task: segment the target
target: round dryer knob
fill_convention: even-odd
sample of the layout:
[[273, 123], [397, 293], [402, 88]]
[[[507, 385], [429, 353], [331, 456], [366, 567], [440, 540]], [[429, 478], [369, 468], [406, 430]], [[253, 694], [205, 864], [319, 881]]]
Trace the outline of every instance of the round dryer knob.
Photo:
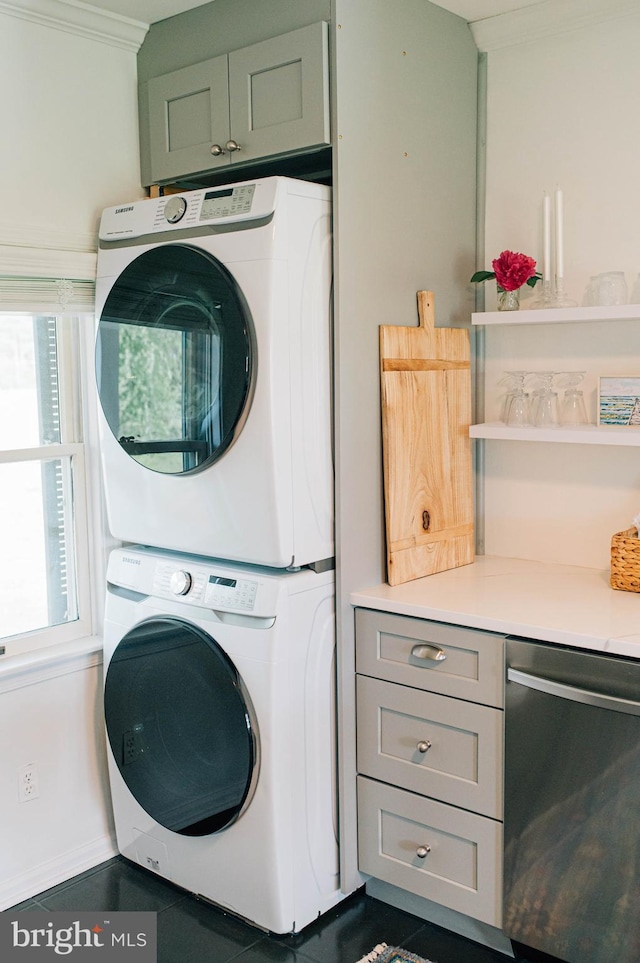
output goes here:
[[187, 208], [187, 201], [182, 196], [174, 196], [167, 201], [164, 208], [164, 218], [170, 223], [177, 223], [184, 215]]
[[183, 570], [177, 570], [171, 575], [170, 582], [170, 588], [174, 595], [186, 595], [190, 590], [192, 583], [192, 578], [190, 574]]

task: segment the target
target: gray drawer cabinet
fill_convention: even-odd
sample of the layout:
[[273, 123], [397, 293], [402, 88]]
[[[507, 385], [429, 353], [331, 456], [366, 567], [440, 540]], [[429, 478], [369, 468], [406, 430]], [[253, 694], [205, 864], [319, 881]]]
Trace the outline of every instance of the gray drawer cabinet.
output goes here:
[[456, 911], [499, 928], [501, 924], [502, 867], [503, 721], [504, 636], [366, 609], [356, 609], [358, 819], [359, 868], [363, 872]]
[[329, 103], [328, 29], [327, 22], [319, 22], [280, 36], [150, 79], [148, 83], [149, 147], [151, 182], [162, 182], [272, 156], [308, 150], [330, 144]]

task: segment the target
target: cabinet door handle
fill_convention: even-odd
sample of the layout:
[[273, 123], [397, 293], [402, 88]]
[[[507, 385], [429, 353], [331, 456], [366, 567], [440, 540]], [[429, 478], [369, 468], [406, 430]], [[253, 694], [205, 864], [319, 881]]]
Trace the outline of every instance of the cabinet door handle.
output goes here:
[[219, 156], [226, 153], [225, 149], [221, 145], [217, 144], [213, 144], [210, 149], [211, 154], [214, 156]]
[[423, 754], [427, 752], [432, 746], [432, 744], [429, 740], [425, 740], [418, 743], [416, 747], [418, 752]]
[[424, 859], [431, 852], [431, 848], [429, 845], [419, 846], [416, 852], [416, 856], [421, 859]]
[[446, 653], [440, 648], [434, 645], [426, 644], [417, 644], [419, 645], [414, 645], [411, 651], [411, 655], [419, 659], [427, 661], [440, 662], [446, 660]]
[[230, 138], [225, 145], [227, 150], [231, 153], [242, 149], [240, 145], [234, 140]]

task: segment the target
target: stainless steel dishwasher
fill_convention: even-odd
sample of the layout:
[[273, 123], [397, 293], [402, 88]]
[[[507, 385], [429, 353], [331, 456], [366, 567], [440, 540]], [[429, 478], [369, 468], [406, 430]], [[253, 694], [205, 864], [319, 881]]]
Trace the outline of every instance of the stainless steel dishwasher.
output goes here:
[[506, 642], [507, 668], [505, 715], [505, 835], [504, 932], [514, 943], [515, 954], [530, 959], [526, 946], [571, 963], [638, 963], [640, 959], [640, 661], [512, 638]]

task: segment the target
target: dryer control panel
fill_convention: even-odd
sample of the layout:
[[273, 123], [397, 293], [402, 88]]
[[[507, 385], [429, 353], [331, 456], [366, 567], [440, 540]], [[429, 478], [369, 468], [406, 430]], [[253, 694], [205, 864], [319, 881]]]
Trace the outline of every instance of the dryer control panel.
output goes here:
[[103, 242], [123, 241], [162, 233], [215, 227], [244, 222], [266, 221], [276, 210], [278, 192], [285, 190], [284, 177], [272, 177], [232, 185], [197, 190], [134, 202], [105, 209], [102, 214], [99, 231], [99, 239]]

